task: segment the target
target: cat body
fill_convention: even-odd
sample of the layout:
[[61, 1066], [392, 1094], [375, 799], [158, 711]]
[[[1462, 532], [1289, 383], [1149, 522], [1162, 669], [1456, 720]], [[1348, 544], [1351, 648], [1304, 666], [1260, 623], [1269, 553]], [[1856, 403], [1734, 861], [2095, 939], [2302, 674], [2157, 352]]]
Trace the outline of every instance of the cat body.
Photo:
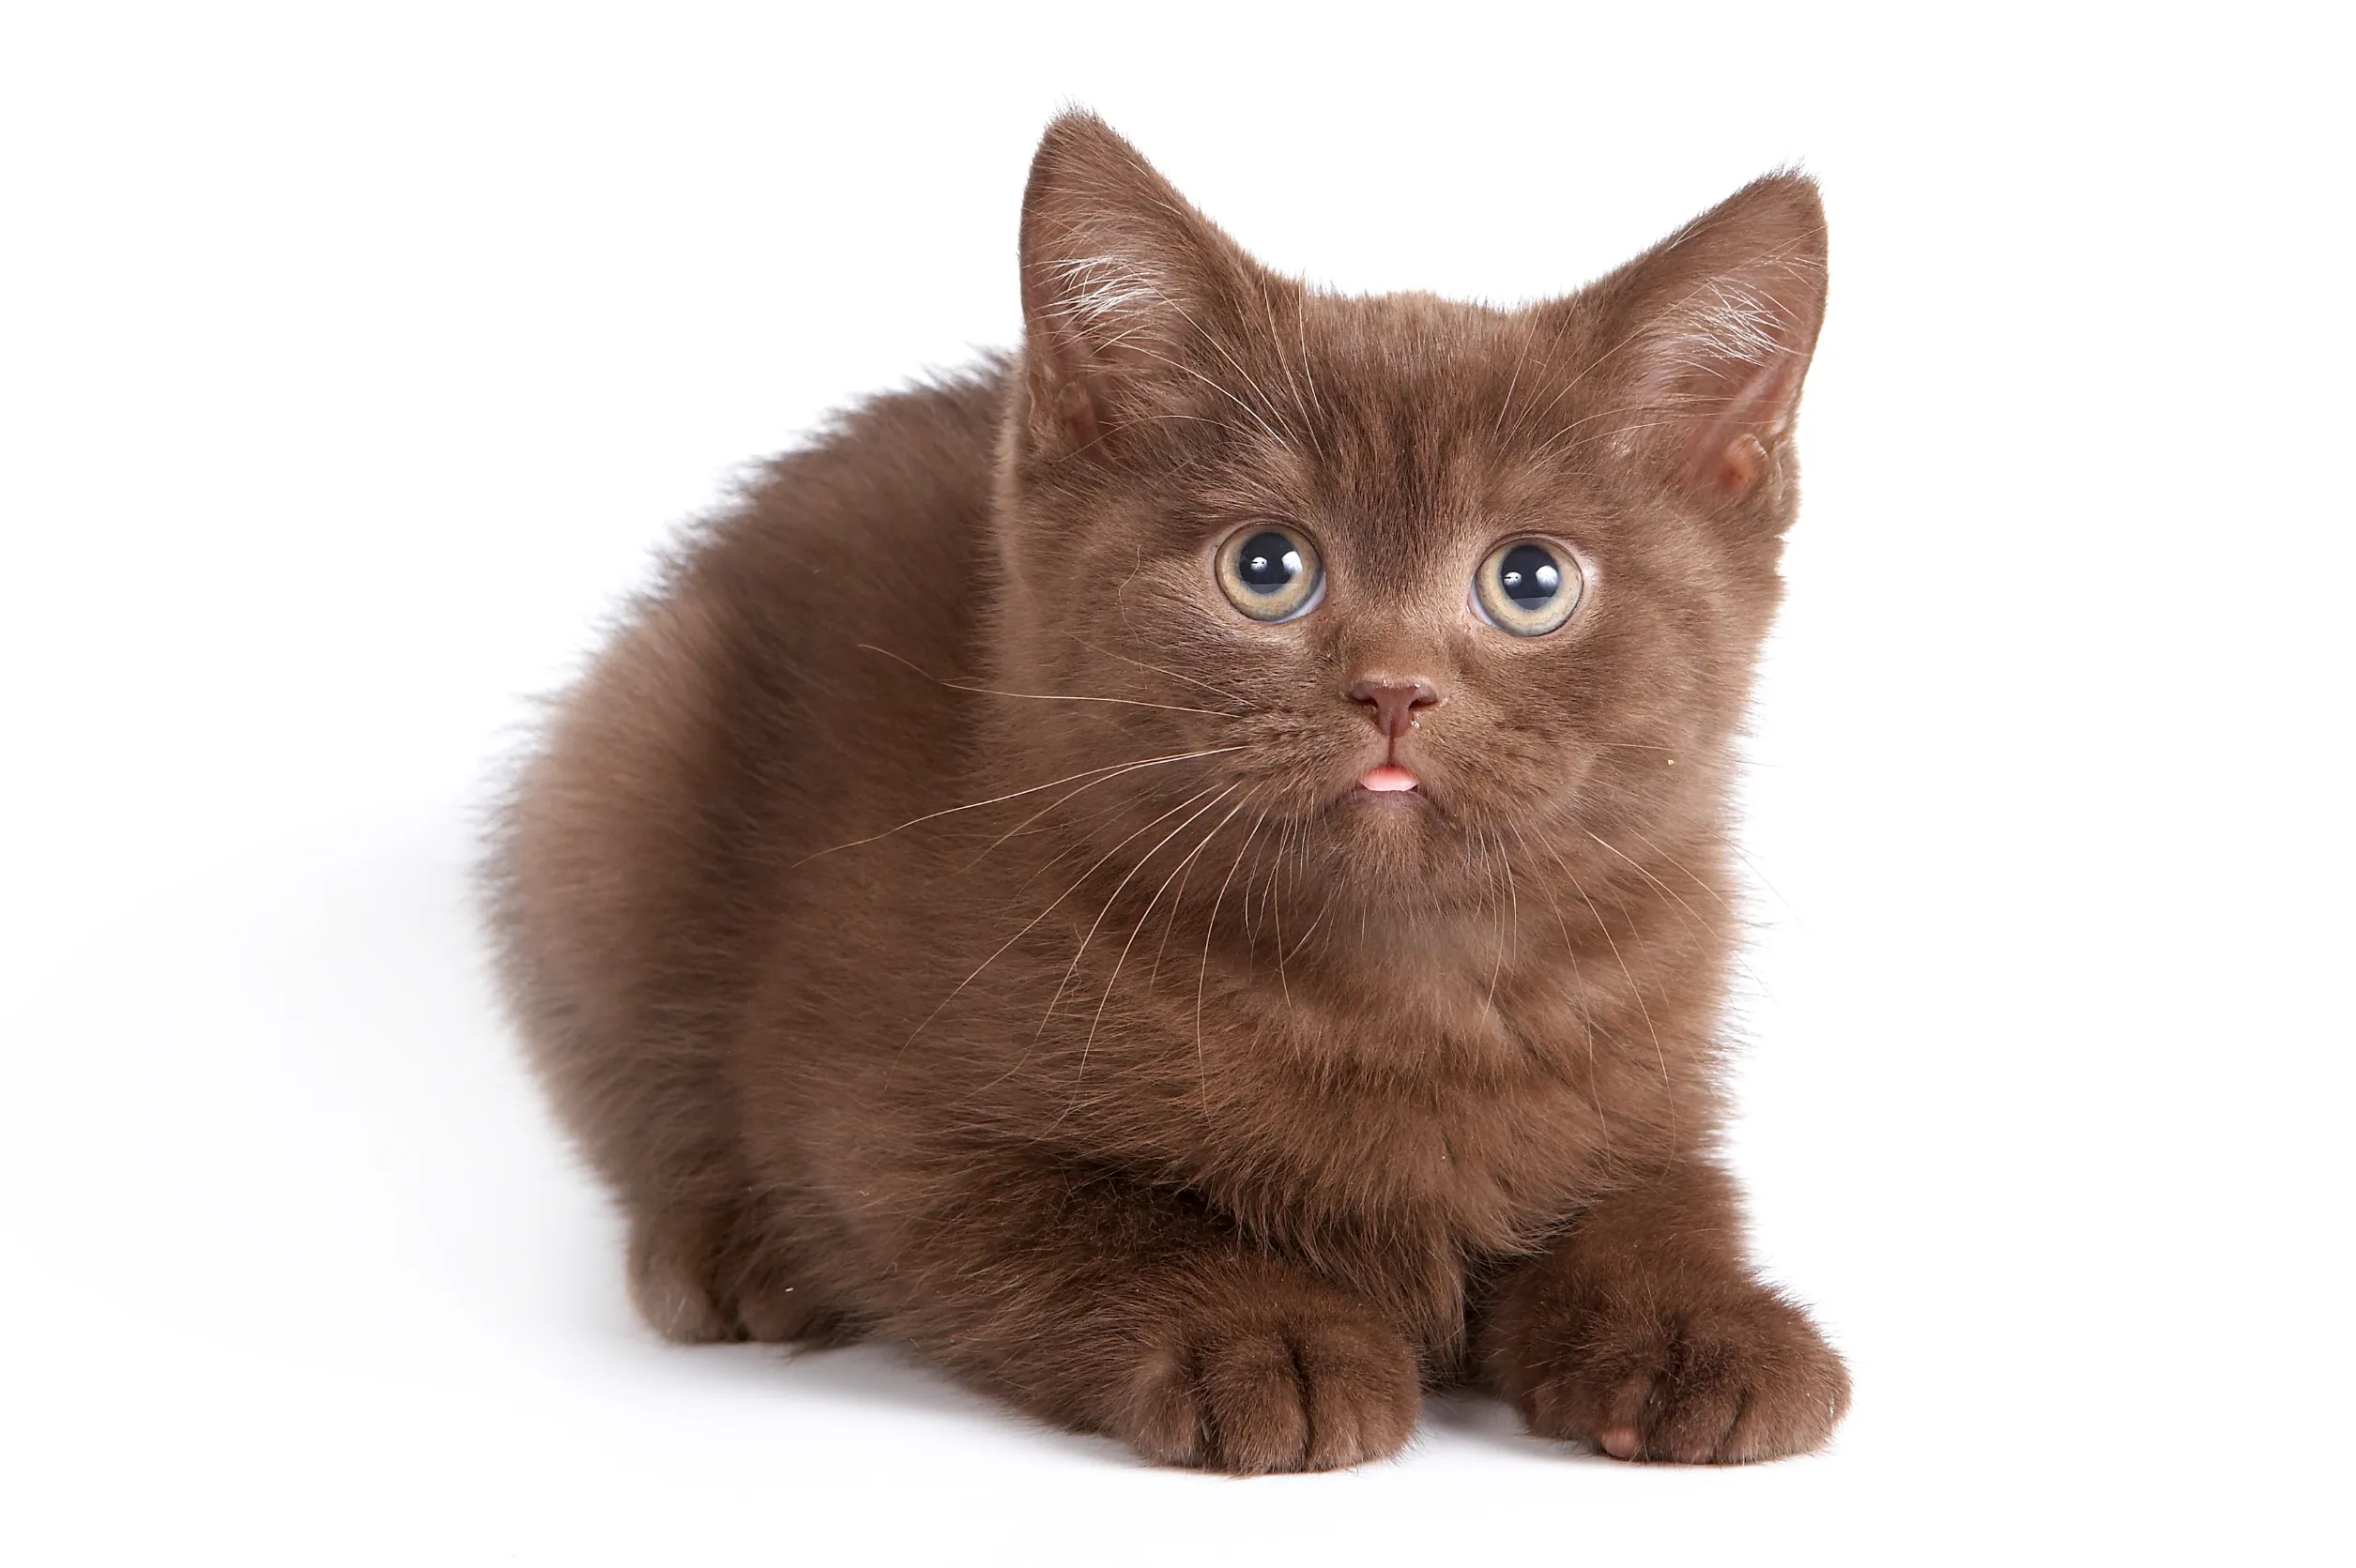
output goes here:
[[509, 992], [543, 1080], [629, 1217], [633, 1300], [671, 1337], [815, 1342], [883, 1334], [1046, 1420], [1119, 1437], [1153, 1458], [1243, 1471], [1341, 1466], [1395, 1451], [1412, 1435], [1422, 1387], [1475, 1379], [1512, 1398], [1538, 1430], [1630, 1457], [1745, 1460], [1816, 1446], [1846, 1407], [1846, 1373], [1800, 1312], [1751, 1276], [1733, 1189], [1714, 1160], [1723, 980], [1736, 921], [1724, 900], [1727, 769], [1795, 497], [1787, 428], [1822, 306], [1822, 213], [1803, 180], [1763, 180], [1639, 262], [1564, 302], [1512, 313], [1415, 296], [1338, 300], [1259, 269], [1096, 120], [1074, 114], [1049, 129], [1025, 203], [1023, 354], [862, 406], [689, 542], [558, 712], [512, 800], [492, 873]]

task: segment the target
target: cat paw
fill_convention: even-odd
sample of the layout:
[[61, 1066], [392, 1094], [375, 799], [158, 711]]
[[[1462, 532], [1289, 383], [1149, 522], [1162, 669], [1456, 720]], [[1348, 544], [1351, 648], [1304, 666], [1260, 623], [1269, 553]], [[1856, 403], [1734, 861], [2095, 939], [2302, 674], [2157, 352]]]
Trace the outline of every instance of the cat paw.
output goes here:
[[1140, 1367], [1115, 1434], [1152, 1461], [1242, 1474], [1337, 1469], [1394, 1454], [1409, 1441], [1420, 1416], [1420, 1372], [1404, 1338], [1354, 1303], [1338, 1300], [1202, 1314], [1177, 1327]]
[[634, 1215], [628, 1258], [630, 1300], [647, 1323], [666, 1339], [682, 1344], [742, 1342], [823, 1344], [845, 1343], [859, 1337], [857, 1327], [836, 1315], [775, 1240], [751, 1235], [709, 1210], [676, 1208]]
[[1570, 1313], [1507, 1357], [1507, 1388], [1537, 1436], [1584, 1441], [1614, 1458], [1691, 1463], [1746, 1463], [1809, 1452], [1824, 1445], [1847, 1408], [1851, 1385], [1843, 1362], [1802, 1311], [1774, 1291], [1745, 1284], [1682, 1309], [1659, 1302], [1613, 1302]]
[[627, 1282], [631, 1302], [646, 1323], [665, 1338], [678, 1344], [719, 1343], [742, 1337], [711, 1282], [711, 1262], [701, 1254], [702, 1236], [668, 1215], [647, 1215], [634, 1219], [627, 1262]]

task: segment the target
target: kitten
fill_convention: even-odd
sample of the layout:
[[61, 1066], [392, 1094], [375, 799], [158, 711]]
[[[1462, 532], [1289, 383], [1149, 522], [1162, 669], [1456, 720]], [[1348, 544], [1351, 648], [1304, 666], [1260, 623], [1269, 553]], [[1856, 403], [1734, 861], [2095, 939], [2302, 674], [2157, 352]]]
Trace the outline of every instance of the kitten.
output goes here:
[[823, 1342], [882, 1334], [1043, 1420], [1119, 1438], [1151, 1459], [1239, 1472], [1330, 1469], [1396, 1453], [1413, 1435], [1423, 1388], [1472, 1380], [1505, 1395], [1536, 1431], [1628, 1458], [1743, 1462], [1820, 1446], [1847, 1405], [1846, 1372], [1804, 1314], [1750, 1271], [1735, 1188], [1717, 1161], [1722, 996], [1735, 921], [1722, 896], [1730, 760], [1796, 500], [1790, 427], [1824, 303], [1823, 213], [1807, 179], [1767, 176], [1582, 293], [1516, 312], [1409, 296], [1339, 299], [1264, 271], [1094, 117], [1072, 114], [1048, 128], [1021, 214], [1022, 353], [959, 379], [869, 401], [689, 541], [558, 713], [511, 801], [491, 872], [512, 1004], [558, 1109], [626, 1210], [633, 1300], [673, 1339]]

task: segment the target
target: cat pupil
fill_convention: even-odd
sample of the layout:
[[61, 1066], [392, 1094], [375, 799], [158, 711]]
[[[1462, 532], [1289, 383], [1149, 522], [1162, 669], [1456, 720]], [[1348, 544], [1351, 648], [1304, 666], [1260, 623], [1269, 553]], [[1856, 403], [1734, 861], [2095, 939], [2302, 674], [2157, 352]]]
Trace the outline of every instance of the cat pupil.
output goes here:
[[1247, 540], [1239, 555], [1238, 573], [1243, 583], [1257, 592], [1274, 593], [1289, 586], [1301, 572], [1303, 564], [1300, 554], [1283, 535], [1273, 532], [1262, 532]]
[[1538, 605], [1554, 597], [1561, 585], [1561, 572], [1550, 553], [1535, 544], [1522, 544], [1508, 551], [1500, 566], [1500, 579], [1507, 595], [1520, 604], [1527, 606]]

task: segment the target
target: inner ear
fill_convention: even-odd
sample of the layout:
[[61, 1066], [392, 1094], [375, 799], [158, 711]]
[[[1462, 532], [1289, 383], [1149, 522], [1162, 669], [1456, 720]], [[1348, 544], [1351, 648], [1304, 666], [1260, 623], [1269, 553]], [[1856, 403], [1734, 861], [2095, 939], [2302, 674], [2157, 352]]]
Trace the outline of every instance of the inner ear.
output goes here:
[[1034, 160], [1022, 208], [1021, 273], [1025, 322], [1024, 383], [1029, 403], [1028, 434], [1036, 447], [1058, 453], [1105, 449], [1127, 425], [1192, 397], [1189, 362], [1215, 346], [1203, 341], [1233, 314], [1261, 271], [1228, 237], [1192, 207], [1130, 145], [1092, 114], [1069, 114], [1050, 124]]
[[1732, 499], [1750, 494], [1773, 462], [1770, 453], [1787, 435], [1795, 414], [1809, 356], [1782, 340], [1761, 332], [1754, 340], [1733, 346], [1717, 341], [1677, 356], [1684, 378], [1660, 388], [1655, 399], [1664, 409], [1677, 413], [1682, 440], [1674, 457], [1676, 482], [1718, 498]]
[[1023, 302], [1027, 324], [1026, 370], [1041, 434], [1059, 434], [1074, 448], [1087, 448], [1100, 440], [1116, 416], [1120, 374], [1144, 369], [1155, 351], [1150, 342], [1152, 313], [1177, 309], [1169, 281], [1119, 255], [1069, 254], [1082, 248], [1075, 243], [1055, 244], [1043, 238], [1033, 253], [1029, 244], [1023, 268]]
[[1755, 182], [1588, 292], [1618, 365], [1614, 378], [1627, 417], [1624, 450], [1656, 464], [1665, 480], [1711, 502], [1749, 496], [1771, 470], [1789, 434], [1823, 317], [1827, 265], [1822, 204], [1812, 180], [1787, 173]]

